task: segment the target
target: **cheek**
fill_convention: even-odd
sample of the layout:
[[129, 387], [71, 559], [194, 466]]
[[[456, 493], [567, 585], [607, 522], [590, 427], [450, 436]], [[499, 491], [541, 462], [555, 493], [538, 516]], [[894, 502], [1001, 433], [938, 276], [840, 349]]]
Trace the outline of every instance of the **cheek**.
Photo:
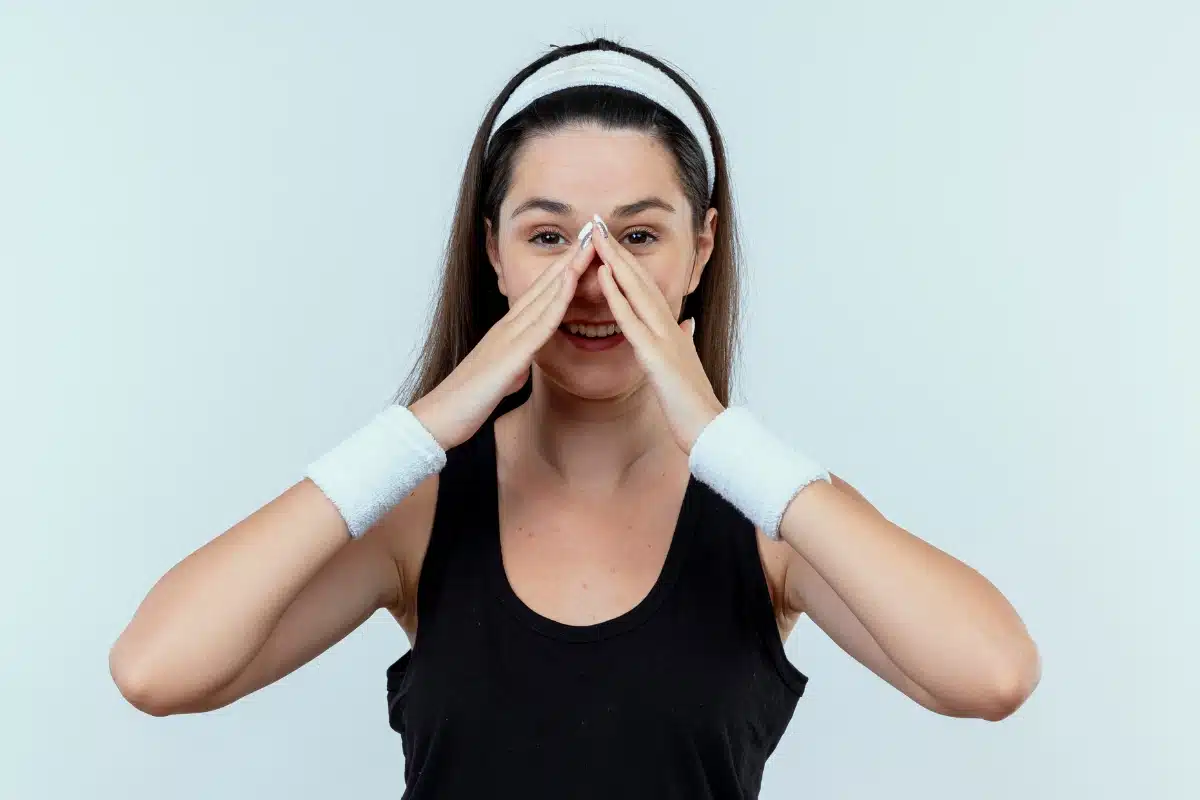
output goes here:
[[553, 258], [539, 258], [537, 254], [531, 254], [517, 246], [501, 250], [500, 261], [507, 295], [510, 302], [514, 302], [526, 292], [546, 267], [552, 262]]
[[690, 262], [683, 258], [679, 254], [673, 253], [669, 257], [665, 254], [661, 257], [645, 258], [639, 258], [639, 262], [650, 274], [659, 290], [673, 307], [678, 307], [686, 290], [689, 279]]

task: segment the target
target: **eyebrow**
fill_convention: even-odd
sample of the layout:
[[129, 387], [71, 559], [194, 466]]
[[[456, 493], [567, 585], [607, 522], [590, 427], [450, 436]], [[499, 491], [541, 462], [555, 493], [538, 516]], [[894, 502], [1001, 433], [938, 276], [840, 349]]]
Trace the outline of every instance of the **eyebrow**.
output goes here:
[[[526, 200], [516, 207], [510, 216], [510, 220], [524, 212], [537, 209], [556, 215], [571, 215], [575, 210], [570, 204], [549, 198], [537, 196]], [[650, 196], [631, 203], [615, 207], [609, 215], [613, 218], [620, 218], [629, 217], [650, 209], [659, 209], [669, 213], [674, 213], [676, 209], [668, 202], [657, 196]]]

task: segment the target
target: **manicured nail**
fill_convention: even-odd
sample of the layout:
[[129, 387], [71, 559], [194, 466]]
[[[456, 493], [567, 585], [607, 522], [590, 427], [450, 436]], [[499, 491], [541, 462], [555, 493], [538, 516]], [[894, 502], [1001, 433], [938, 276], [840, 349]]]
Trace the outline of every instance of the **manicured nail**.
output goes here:
[[593, 229], [593, 223], [589, 220], [581, 229], [577, 237], [580, 244], [580, 249], [585, 248], [591, 236]]
[[594, 214], [593, 220], [604, 238], [609, 238], [609, 232], [603, 220], [598, 214]]

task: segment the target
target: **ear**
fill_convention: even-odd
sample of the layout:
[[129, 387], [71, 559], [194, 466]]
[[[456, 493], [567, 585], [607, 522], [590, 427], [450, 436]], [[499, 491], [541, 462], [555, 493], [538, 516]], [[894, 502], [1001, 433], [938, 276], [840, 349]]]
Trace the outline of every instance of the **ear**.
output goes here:
[[498, 287], [501, 294], [507, 297], [507, 292], [504, 279], [503, 271], [501, 267], [498, 252], [498, 246], [496, 239], [491, 220], [485, 218], [485, 247], [488, 258], [497, 276]]
[[690, 294], [695, 291], [699, 283], [706, 265], [710, 258], [715, 245], [715, 235], [718, 211], [714, 208], [708, 208], [697, 239], [697, 249], [690, 282], [685, 293]]

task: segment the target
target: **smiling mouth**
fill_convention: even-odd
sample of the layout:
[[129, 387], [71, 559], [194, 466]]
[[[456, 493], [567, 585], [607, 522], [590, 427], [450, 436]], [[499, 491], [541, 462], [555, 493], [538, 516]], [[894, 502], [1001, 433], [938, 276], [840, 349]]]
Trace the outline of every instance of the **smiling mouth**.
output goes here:
[[560, 326], [560, 330], [573, 335], [589, 339], [603, 339], [621, 333], [620, 326], [614, 323], [603, 325], [577, 324], [575, 323], [565, 323]]

